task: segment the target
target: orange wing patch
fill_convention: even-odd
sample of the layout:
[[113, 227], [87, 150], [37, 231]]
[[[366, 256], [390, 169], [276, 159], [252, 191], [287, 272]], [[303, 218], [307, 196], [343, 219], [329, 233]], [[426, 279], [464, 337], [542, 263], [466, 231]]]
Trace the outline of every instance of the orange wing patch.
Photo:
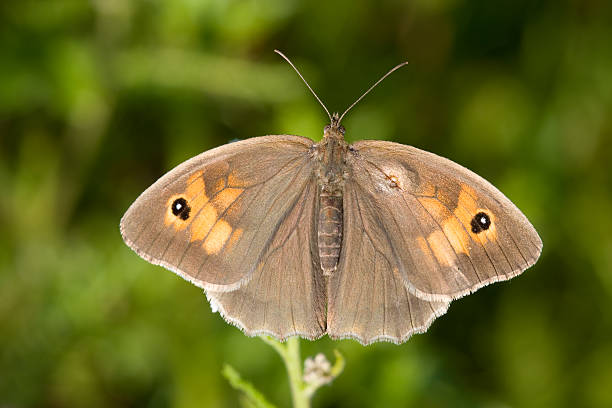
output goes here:
[[227, 188], [218, 193], [218, 195], [214, 198], [213, 202], [215, 206], [218, 210], [223, 211], [229, 207], [240, 195], [244, 190], [236, 188]]
[[230, 187], [244, 187], [245, 185], [243, 181], [232, 172], [228, 175], [227, 179], [229, 188]]
[[[199, 213], [200, 211], [208, 201], [208, 198], [205, 192], [205, 183], [201, 171], [199, 171], [190, 176], [187, 183], [186, 193], [174, 195], [167, 200], [166, 207], [167, 207], [164, 222], [166, 226], [172, 225], [176, 231], [180, 231], [186, 228], [193, 220], [193, 215]], [[190, 212], [191, 216], [184, 220], [174, 215], [171, 208], [172, 204], [177, 198], [184, 198], [190, 208]]]
[[199, 178], [201, 178], [203, 174], [203, 171], [196, 171], [198, 172], [194, 172], [189, 178], [187, 184], [190, 185]]
[[232, 233], [232, 227], [227, 220], [219, 217], [222, 214], [231, 206], [244, 190], [233, 188], [225, 188], [218, 193], [202, 210], [193, 223], [191, 241], [204, 240], [203, 247], [210, 254], [219, 252]]
[[427, 239], [428, 243], [431, 248], [434, 255], [438, 261], [440, 265], [447, 266], [453, 266], [455, 263], [456, 256], [449, 244], [447, 240], [442, 231], [436, 230], [429, 235]]
[[225, 184], [225, 180], [223, 178], [218, 180], [215, 186], [215, 191], [219, 191], [223, 190], [226, 186]]
[[478, 206], [474, 198], [476, 195], [473, 189], [466, 185], [462, 185], [462, 188], [458, 197], [457, 209], [462, 208], [468, 215], [472, 214], [466, 224], [464, 220], [462, 220], [463, 224], [468, 226], [471, 219], [477, 212]]
[[422, 197], [418, 199], [421, 203], [433, 217], [438, 222], [445, 219], [449, 213], [449, 212], [446, 206], [438, 200], [434, 198], [424, 198]]
[[471, 231], [471, 223], [476, 214], [483, 212], [489, 216], [491, 223], [487, 230], [485, 230], [478, 234], [471, 234], [473, 235], [477, 235], [482, 243], [482, 238], [492, 242], [497, 240], [496, 221], [495, 216], [492, 212], [485, 208], [480, 208], [475, 199], [477, 196], [476, 192], [469, 186], [462, 184], [462, 188], [459, 197], [457, 206], [454, 212], [454, 214], [461, 222], [467, 231]]
[[442, 202], [435, 198], [420, 197], [419, 200], [421, 203], [439, 224], [453, 249], [457, 254], [460, 253], [469, 254], [469, 246], [470, 238], [461, 224]]
[[[204, 180], [201, 176], [196, 178], [192, 181], [188, 182], [186, 193], [187, 199], [188, 197], [188, 203], [197, 197], [206, 196], [205, 191], [205, 184]], [[192, 179], [190, 176], [190, 180]]]
[[216, 222], [218, 214], [215, 208], [209, 202], [200, 212], [196, 217], [193, 223], [191, 230], [191, 241], [202, 240], [206, 237]]
[[203, 244], [204, 248], [208, 254], [217, 254], [223, 247], [229, 238], [232, 233], [232, 228], [229, 223], [221, 219], [214, 226], [206, 238]]
[[451, 245], [457, 254], [462, 253], [469, 255], [470, 239], [464, 228], [458, 220], [453, 215], [444, 221], [442, 225], [443, 230]]
[[[204, 206], [196, 217], [193, 223], [191, 233], [191, 241], [203, 240], [202, 246], [209, 255], [219, 253], [229, 239], [232, 234], [233, 228], [229, 222], [222, 215], [236, 200], [242, 193], [243, 189], [226, 187], [221, 190]], [[218, 182], [217, 186], [221, 186]]]
[[[175, 194], [168, 199], [166, 212], [164, 221], [166, 226], [171, 226], [178, 232], [190, 226], [191, 242], [198, 241], [203, 241], [202, 246], [208, 255], [218, 254], [226, 244], [230, 247], [235, 244], [242, 234], [243, 230], [239, 228], [234, 230], [228, 221], [221, 216], [238, 198], [245, 189], [226, 186], [225, 175], [218, 174], [221, 178], [216, 181], [214, 176], [208, 181], [210, 186], [215, 186], [213, 198], [206, 196], [206, 184], [203, 171], [198, 171], [189, 176], [184, 194]], [[188, 212], [184, 219], [173, 212], [172, 207], [176, 200], [182, 198], [188, 207]], [[239, 183], [230, 173], [228, 177], [229, 184]]]

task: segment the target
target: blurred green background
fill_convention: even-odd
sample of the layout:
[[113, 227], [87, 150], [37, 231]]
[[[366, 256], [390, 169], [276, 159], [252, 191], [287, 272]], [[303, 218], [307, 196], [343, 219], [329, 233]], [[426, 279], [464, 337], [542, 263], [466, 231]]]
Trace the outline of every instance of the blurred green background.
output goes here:
[[275, 352], [258, 338], [248, 338], [212, 312], [201, 290], [162, 268], [148, 265], [122, 243], [118, 227], [120, 217], [137, 195], [169, 169], [200, 152], [232, 140], [267, 134], [291, 133], [319, 139], [328, 118], [275, 48], [287, 52], [331, 110], [342, 110], [393, 65], [408, 59], [411, 65], [392, 75], [344, 120], [349, 140], [384, 139], [410, 144], [450, 158], [484, 176], [503, 191], [528, 216], [544, 240], [544, 252], [536, 265], [512, 282], [493, 285], [452, 304], [448, 314], [437, 320], [427, 334], [419, 335], [401, 346], [385, 343], [364, 347], [353, 341], [302, 341], [304, 356], [339, 349], [348, 360], [345, 373], [315, 396], [314, 406], [491, 407], [612, 407], [612, 48], [612, 3], [604, 0], [502, 0], [324, 1], [272, 0], [27, 0], [0, 3], [0, 407], [234, 407], [240, 399], [219, 372], [229, 362], [279, 406], [288, 406], [290, 399], [284, 367]]

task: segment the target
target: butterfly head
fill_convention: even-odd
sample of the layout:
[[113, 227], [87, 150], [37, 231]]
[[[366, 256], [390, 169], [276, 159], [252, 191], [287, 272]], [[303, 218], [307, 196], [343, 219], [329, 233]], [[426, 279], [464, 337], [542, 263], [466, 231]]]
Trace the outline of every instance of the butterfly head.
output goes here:
[[331, 123], [324, 128], [324, 138], [329, 138], [344, 139], [345, 129], [340, 123], [340, 118], [338, 113], [334, 113], [331, 116]]

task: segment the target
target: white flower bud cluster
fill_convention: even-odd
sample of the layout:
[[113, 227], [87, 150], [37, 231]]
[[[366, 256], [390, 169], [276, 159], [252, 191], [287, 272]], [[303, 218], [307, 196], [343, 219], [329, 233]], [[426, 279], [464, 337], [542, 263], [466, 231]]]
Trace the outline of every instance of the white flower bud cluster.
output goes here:
[[323, 353], [318, 353], [315, 358], [309, 357], [304, 361], [304, 371], [303, 378], [304, 382], [310, 385], [321, 385], [329, 383], [333, 380], [331, 373], [331, 365]]

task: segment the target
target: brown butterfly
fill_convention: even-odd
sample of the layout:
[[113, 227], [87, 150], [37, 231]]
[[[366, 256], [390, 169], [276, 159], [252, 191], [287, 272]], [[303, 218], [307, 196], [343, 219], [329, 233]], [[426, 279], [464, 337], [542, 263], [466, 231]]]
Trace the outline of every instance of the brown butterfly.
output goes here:
[[327, 334], [333, 339], [352, 338], [364, 344], [382, 340], [402, 343], [413, 334], [425, 332], [435, 318], [445, 313], [450, 302], [493, 282], [510, 279], [536, 263], [543, 245], [533, 226], [510, 200], [484, 179], [452, 161], [410, 146], [384, 141], [360, 141], [348, 146], [340, 120], [352, 107], [400, 64], [378, 81], [341, 115], [333, 114], [320, 143], [292, 134], [265, 136], [232, 143], [202, 153], [171, 170], [140, 195], [121, 220], [121, 232], [126, 243], [145, 260], [168, 269], [204, 289], [213, 309], [248, 335], [268, 334], [283, 340], [295, 334], [313, 340]]

